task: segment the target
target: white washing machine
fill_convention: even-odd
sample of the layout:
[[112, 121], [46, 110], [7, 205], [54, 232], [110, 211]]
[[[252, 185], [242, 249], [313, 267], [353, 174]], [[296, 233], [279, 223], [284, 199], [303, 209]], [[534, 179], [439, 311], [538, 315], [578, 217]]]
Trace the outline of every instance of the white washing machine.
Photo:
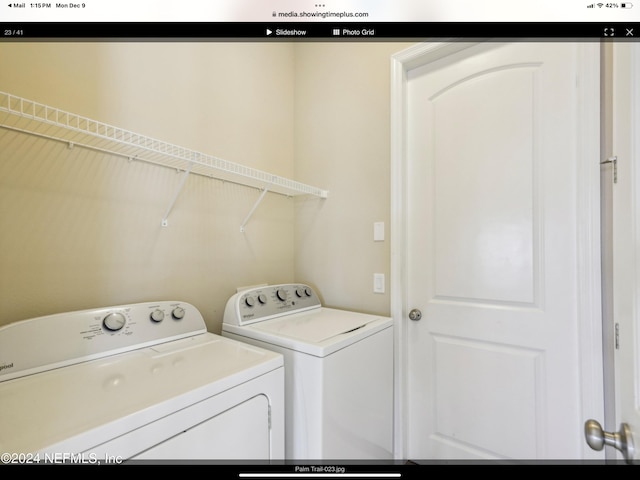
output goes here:
[[134, 460], [233, 460], [244, 459], [269, 461], [284, 458], [284, 372], [282, 355], [209, 333], [200, 312], [187, 302], [160, 301], [58, 314], [20, 321], [0, 328], [0, 452], [5, 455], [1, 463], [119, 463]]
[[285, 360], [285, 457], [292, 460], [393, 459], [393, 330], [390, 318], [323, 307], [316, 293], [309, 286], [300, 284], [282, 284], [280, 285], [254, 287], [238, 292], [227, 301], [221, 335], [281, 353]]

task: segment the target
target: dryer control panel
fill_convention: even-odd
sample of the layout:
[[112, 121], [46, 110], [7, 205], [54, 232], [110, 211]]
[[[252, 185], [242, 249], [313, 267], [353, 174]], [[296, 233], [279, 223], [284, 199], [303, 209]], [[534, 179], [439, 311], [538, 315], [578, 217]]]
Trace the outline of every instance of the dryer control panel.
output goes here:
[[237, 293], [228, 300], [225, 310], [223, 322], [228, 324], [239, 325], [245, 325], [292, 313], [296, 313], [321, 307], [321, 302], [313, 289], [306, 284], [280, 284], [251, 288]]
[[138, 349], [183, 338], [207, 333], [206, 325], [200, 311], [189, 303], [178, 301], [157, 301], [61, 313], [19, 321], [0, 327], [0, 382], [10, 379]]

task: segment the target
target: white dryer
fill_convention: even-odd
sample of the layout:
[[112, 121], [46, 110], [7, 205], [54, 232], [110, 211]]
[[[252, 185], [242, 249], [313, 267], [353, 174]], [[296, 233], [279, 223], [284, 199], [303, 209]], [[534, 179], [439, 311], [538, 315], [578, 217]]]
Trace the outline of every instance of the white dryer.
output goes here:
[[58, 314], [15, 322], [0, 328], [0, 450], [4, 455], [2, 463], [118, 463], [134, 460], [271, 460], [284, 458], [284, 372], [282, 355], [209, 333], [200, 312], [187, 302], [160, 301]]
[[285, 450], [287, 460], [393, 459], [393, 331], [391, 318], [323, 307], [316, 293], [306, 284], [281, 284], [277, 285], [255, 287], [239, 291], [227, 301], [221, 335], [281, 353], [285, 360]]

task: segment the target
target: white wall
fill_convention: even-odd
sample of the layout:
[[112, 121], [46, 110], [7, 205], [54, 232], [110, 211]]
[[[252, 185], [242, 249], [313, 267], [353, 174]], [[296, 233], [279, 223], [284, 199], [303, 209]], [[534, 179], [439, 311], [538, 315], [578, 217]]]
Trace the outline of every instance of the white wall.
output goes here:
[[[296, 44], [295, 149], [295, 174], [299, 181], [315, 184], [329, 190], [329, 198], [323, 202], [299, 200], [296, 204], [296, 249], [295, 276], [298, 281], [309, 283], [317, 288], [327, 306], [389, 316], [390, 309], [389, 286], [390, 265], [390, 56], [412, 44], [390, 42], [336, 43], [309, 42]], [[384, 273], [386, 280], [385, 294], [373, 293], [373, 273]], [[373, 223], [379, 221], [385, 223], [385, 242], [373, 242]]]
[[[219, 332], [225, 302], [235, 291], [235, 286], [293, 281], [294, 268], [293, 201], [278, 195], [268, 195], [242, 234], [238, 228], [261, 192], [254, 189], [191, 175], [169, 218], [169, 227], [159, 225], [182, 178], [176, 171], [56, 143], [0, 128], [0, 228], [4, 232], [0, 237], [0, 324], [63, 311], [162, 299], [174, 299], [193, 303], [201, 310], [211, 331]], [[293, 114], [294, 52], [292, 44], [216, 43], [171, 43], [144, 42], [133, 43], [0, 43], [0, 90], [222, 158], [288, 177], [293, 176]]]
[[[69, 43], [0, 43], [0, 90], [195, 150], [330, 190], [329, 199], [283, 197], [268, 193], [241, 235], [238, 228], [260, 193], [254, 189], [191, 175], [170, 216], [168, 228], [159, 224], [179, 184], [182, 174], [167, 169], [49, 141], [0, 128], [0, 285], [0, 324], [64, 311], [162, 299], [188, 301], [200, 308], [211, 331], [219, 333], [225, 302], [238, 286], [260, 283], [306, 282], [316, 287], [326, 305], [380, 314], [389, 314], [389, 126], [389, 56], [409, 45], [398, 43], [262, 43], [121, 42]], [[372, 293], [373, 272], [386, 274], [386, 294]], [[385, 221], [386, 241], [372, 242], [373, 221]]]

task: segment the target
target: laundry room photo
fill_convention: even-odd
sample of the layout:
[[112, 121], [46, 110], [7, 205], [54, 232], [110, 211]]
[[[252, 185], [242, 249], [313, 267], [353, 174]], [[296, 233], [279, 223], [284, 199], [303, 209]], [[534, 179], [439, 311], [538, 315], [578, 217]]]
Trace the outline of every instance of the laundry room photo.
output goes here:
[[[361, 395], [378, 397], [381, 407], [361, 416], [357, 428], [372, 432], [373, 442], [364, 449], [340, 450], [334, 440], [319, 440], [312, 451], [298, 444], [295, 456], [318, 458], [333, 441], [329, 456], [393, 459], [394, 369], [390, 308], [389, 57], [411, 43], [335, 44], [331, 43], [175, 42], [28, 42], [0, 44], [0, 63], [11, 66], [0, 71], [2, 106], [0, 165], [1, 227], [12, 234], [0, 238], [1, 299], [7, 305], [0, 319], [0, 328], [37, 319], [32, 325], [73, 324], [55, 316], [72, 312], [80, 318], [105, 317], [101, 325], [90, 326], [115, 337], [136, 325], [139, 310], [148, 309], [161, 325], [174, 320], [175, 308], [190, 312], [194, 326], [172, 335], [201, 338], [202, 321], [208, 333], [222, 336], [225, 308], [231, 297], [241, 290], [280, 284], [290, 291], [285, 304], [296, 311], [296, 289], [306, 286], [319, 306], [383, 321], [385, 355], [363, 356], [354, 364]], [[362, 384], [369, 362], [384, 371], [382, 386]], [[355, 412], [351, 404], [349, 412], [339, 412], [343, 421]], [[363, 338], [371, 325], [349, 338]], [[27, 342], [27, 332], [10, 338]], [[118, 342], [116, 350], [133, 348]], [[70, 356], [78, 354], [63, 342]], [[160, 302], [171, 302], [171, 306], [155, 307]], [[269, 293], [269, 302], [282, 301]], [[154, 151], [172, 149], [167, 156]]]
[[301, 465], [376, 466], [393, 474], [420, 465], [484, 463], [632, 463], [640, 454], [632, 442], [640, 421], [635, 405], [637, 352], [637, 209], [640, 48], [632, 42], [447, 39], [423, 36], [347, 41], [337, 28], [311, 41], [282, 38], [144, 38], [26, 39], [0, 42], [0, 379], [0, 455], [43, 455], [47, 463], [225, 462], [287, 465], [286, 473], [310, 473]]
[[208, 172], [184, 176], [184, 169], [169, 168], [16, 131], [2, 129], [2, 225], [13, 233], [2, 237], [2, 300], [7, 304], [1, 323], [64, 311], [159, 298], [180, 298], [198, 305], [211, 332], [220, 332], [225, 302], [238, 286], [303, 281], [314, 285], [329, 305], [380, 314], [389, 314], [389, 293], [373, 293], [373, 273], [389, 274], [389, 242], [373, 242], [372, 229], [375, 221], [389, 222], [389, 76], [389, 55], [403, 47], [399, 44], [346, 45], [275, 43], [125, 43], [7, 43], [0, 45], [3, 65], [0, 91], [223, 160], [322, 189], [331, 197], [267, 192], [258, 204], [262, 189], [216, 178]]

